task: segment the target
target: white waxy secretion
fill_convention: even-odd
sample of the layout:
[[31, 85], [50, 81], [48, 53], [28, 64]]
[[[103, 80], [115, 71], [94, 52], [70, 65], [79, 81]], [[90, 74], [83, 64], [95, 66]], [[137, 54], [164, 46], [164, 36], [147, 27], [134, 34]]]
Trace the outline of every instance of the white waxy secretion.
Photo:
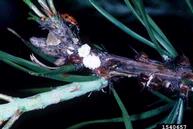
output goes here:
[[78, 44], [79, 40], [78, 38], [72, 38], [74, 44]]
[[100, 58], [97, 56], [93, 54], [89, 55], [87, 57], [83, 58], [83, 63], [85, 67], [91, 69], [95, 69], [99, 67], [100, 67], [101, 63]]
[[83, 57], [87, 57], [90, 53], [91, 47], [87, 44], [85, 44], [81, 46], [78, 50], [78, 54], [79, 56], [85, 58]]
[[100, 67], [101, 63], [99, 56], [97, 56], [93, 53], [91, 53], [91, 47], [87, 44], [85, 44], [81, 46], [78, 50], [78, 55], [81, 57], [83, 57], [83, 65], [87, 68], [91, 69], [95, 69], [99, 67]]

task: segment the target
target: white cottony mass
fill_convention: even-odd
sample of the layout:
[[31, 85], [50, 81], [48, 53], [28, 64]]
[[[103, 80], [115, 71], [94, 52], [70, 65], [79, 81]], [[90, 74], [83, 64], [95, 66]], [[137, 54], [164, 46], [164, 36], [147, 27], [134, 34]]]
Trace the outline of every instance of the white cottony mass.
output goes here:
[[78, 54], [79, 56], [84, 58], [85, 57], [89, 55], [90, 53], [91, 48], [90, 47], [88, 44], [85, 44], [81, 46], [78, 50]]
[[83, 63], [85, 67], [91, 69], [95, 69], [99, 67], [100, 67], [101, 63], [100, 58], [97, 56], [93, 54], [91, 55], [86, 56], [88, 57], [83, 58]]
[[91, 47], [87, 44], [85, 44], [81, 46], [78, 50], [78, 55], [81, 57], [83, 57], [83, 63], [85, 67], [91, 69], [95, 69], [99, 67], [100, 67], [101, 63], [100, 58], [93, 53], [91, 53]]

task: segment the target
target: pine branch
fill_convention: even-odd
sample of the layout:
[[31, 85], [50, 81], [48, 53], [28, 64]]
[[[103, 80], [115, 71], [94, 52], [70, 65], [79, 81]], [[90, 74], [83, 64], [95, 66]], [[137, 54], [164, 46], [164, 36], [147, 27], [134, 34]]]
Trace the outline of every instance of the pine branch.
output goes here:
[[[35, 110], [42, 109], [46, 108], [48, 106], [72, 99], [76, 97], [78, 97], [87, 93], [95, 91], [98, 91], [107, 86], [108, 82], [104, 79], [103, 78], [93, 81], [83, 82], [79, 82], [73, 83], [58, 87], [50, 91], [38, 94], [35, 95], [30, 97], [24, 98], [18, 98], [5, 96], [1, 95], [1, 99], [7, 100], [7, 98], [13, 98], [11, 99], [13, 100], [6, 104], [1, 104], [0, 107], [0, 125], [7, 121], [8, 121], [7, 124], [5, 124], [3, 129], [7, 129], [11, 127], [14, 122], [18, 119], [21, 114], [27, 112]], [[12, 124], [9, 123], [11, 122]]]

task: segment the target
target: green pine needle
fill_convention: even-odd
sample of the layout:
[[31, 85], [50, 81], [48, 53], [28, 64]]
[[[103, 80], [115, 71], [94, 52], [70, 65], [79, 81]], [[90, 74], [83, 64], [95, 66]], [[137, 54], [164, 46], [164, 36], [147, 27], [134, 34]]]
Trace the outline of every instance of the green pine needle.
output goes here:
[[31, 13], [29, 13], [30, 18], [29, 16], [28, 19], [28, 20], [32, 20], [37, 22], [38, 24], [40, 22], [40, 18]]
[[[139, 1], [133, 1], [133, 2], [136, 7], [136, 9], [133, 8], [129, 0], [125, 0], [125, 2], [130, 10], [145, 27], [147, 30], [152, 42], [141, 36], [135, 32], [130, 29], [130, 28], [126, 26], [102, 8], [93, 0], [89, 0], [92, 5], [106, 18], [115, 25], [123, 31], [127, 33], [129, 35], [143, 43], [153, 48], [165, 59], [165, 56], [168, 56], [169, 58], [173, 58], [177, 57], [177, 53], [176, 51], [167, 38], [155, 23], [145, 11], [141, 2]], [[138, 14], [139, 13], [141, 14]]]
[[114, 123], [123, 122], [123, 120], [120, 116], [120, 118], [104, 119], [98, 120], [94, 120], [82, 122], [69, 127], [66, 129], [77, 129], [93, 124], [99, 124], [110, 123]]
[[75, 71], [75, 66], [71, 65], [63, 66], [60, 68], [56, 70], [52, 70], [45, 68], [42, 67], [36, 64], [21, 58], [14, 56], [11, 55], [7, 53], [0, 51], [0, 61], [2, 61], [17, 69], [27, 73], [31, 75], [37, 76], [40, 77], [48, 78], [60, 81], [71, 82], [75, 82], [90, 81], [98, 79], [98, 77], [94, 76], [84, 76], [68, 74], [67, 72]]
[[130, 117], [123, 103], [115, 90], [116, 89], [112, 89], [112, 94], [113, 92], [114, 98], [115, 98], [118, 105], [122, 112], [122, 115], [123, 119], [126, 129], [133, 129]]
[[176, 123], [181, 124], [183, 116], [183, 109], [184, 111], [183, 107], [184, 103], [182, 102], [185, 101], [181, 98], [178, 100], [177, 101], [172, 110], [168, 116], [163, 122], [165, 124], [178, 124]]
[[173, 102], [174, 101], [161, 93], [157, 91], [150, 91], [151, 93], [161, 99], [161, 100], [166, 102], [169, 103]]
[[[130, 116], [130, 120], [133, 121], [142, 120], [154, 117], [171, 109], [173, 105], [173, 103], [171, 103], [157, 108], [155, 109], [153, 109], [139, 114], [135, 114]], [[124, 121], [122, 117], [118, 117], [116, 118], [107, 119], [95, 120], [87, 121], [76, 124], [67, 128], [68, 129], [77, 129], [93, 124], [98, 124], [113, 123], [117, 123], [124, 122]], [[128, 116], [127, 119], [129, 119]]]
[[[139, 1], [132, 1], [135, 8], [132, 5], [130, 1], [131, 0], [124, 0], [127, 6], [131, 11], [134, 15], [142, 24], [147, 30], [149, 34], [150, 37], [154, 43], [155, 45], [156, 43], [157, 48], [156, 50], [162, 55], [160, 56], [166, 55], [170, 57], [170, 58], [174, 58], [178, 55], [175, 49], [167, 38], [161, 30], [152, 19], [146, 12], [144, 8], [143, 4], [141, 0]], [[166, 52], [165, 53], [163, 49], [162, 51], [161, 45], [164, 49], [165, 47]]]
[[32, 0], [24, 0], [22, 1], [30, 7], [34, 4], [30, 1]]
[[193, 15], [193, 7], [191, 3], [191, 0], [185, 0], [185, 1], [189, 8]]
[[110, 14], [99, 6], [96, 2], [93, 1], [95, 0], [89, 0], [92, 5], [106, 18], [115, 25], [123, 31], [127, 33], [129, 35], [145, 44], [155, 49], [156, 49], [156, 47], [152, 42], [141, 36], [135, 32], [133, 31], [118, 20], [115, 18]]

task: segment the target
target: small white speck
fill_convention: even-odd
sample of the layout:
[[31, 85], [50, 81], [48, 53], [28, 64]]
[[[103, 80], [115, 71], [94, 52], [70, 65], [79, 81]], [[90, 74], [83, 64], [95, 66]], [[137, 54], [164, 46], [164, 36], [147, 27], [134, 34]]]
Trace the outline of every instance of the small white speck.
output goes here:
[[74, 44], [78, 44], [79, 40], [78, 38], [74, 38], [72, 39]]
[[67, 50], [68, 55], [74, 54], [72, 53], [74, 52], [68, 49]]
[[81, 57], [85, 57], [89, 55], [90, 53], [91, 47], [87, 44], [85, 44], [81, 46], [78, 50], [78, 55]]
[[150, 84], [154, 77], [154, 74], [151, 74], [147, 83], [146, 84], [146, 85], [148, 88]]
[[171, 83], [170, 82], [166, 82], [165, 87], [168, 88], [170, 87]]
[[191, 89], [192, 93], [193, 91], [193, 86]]
[[74, 48], [70, 46], [71, 47], [67, 47], [69, 48], [67, 49], [74, 50]]
[[99, 67], [100, 67], [101, 63], [100, 58], [97, 56], [93, 54], [91, 55], [86, 56], [88, 57], [83, 58], [83, 63], [85, 67], [91, 69], [95, 69]]
[[182, 82], [180, 85], [180, 88], [184, 87], [183, 86]]
[[171, 59], [166, 55], [162, 55], [162, 56], [165, 61], [169, 61]]

